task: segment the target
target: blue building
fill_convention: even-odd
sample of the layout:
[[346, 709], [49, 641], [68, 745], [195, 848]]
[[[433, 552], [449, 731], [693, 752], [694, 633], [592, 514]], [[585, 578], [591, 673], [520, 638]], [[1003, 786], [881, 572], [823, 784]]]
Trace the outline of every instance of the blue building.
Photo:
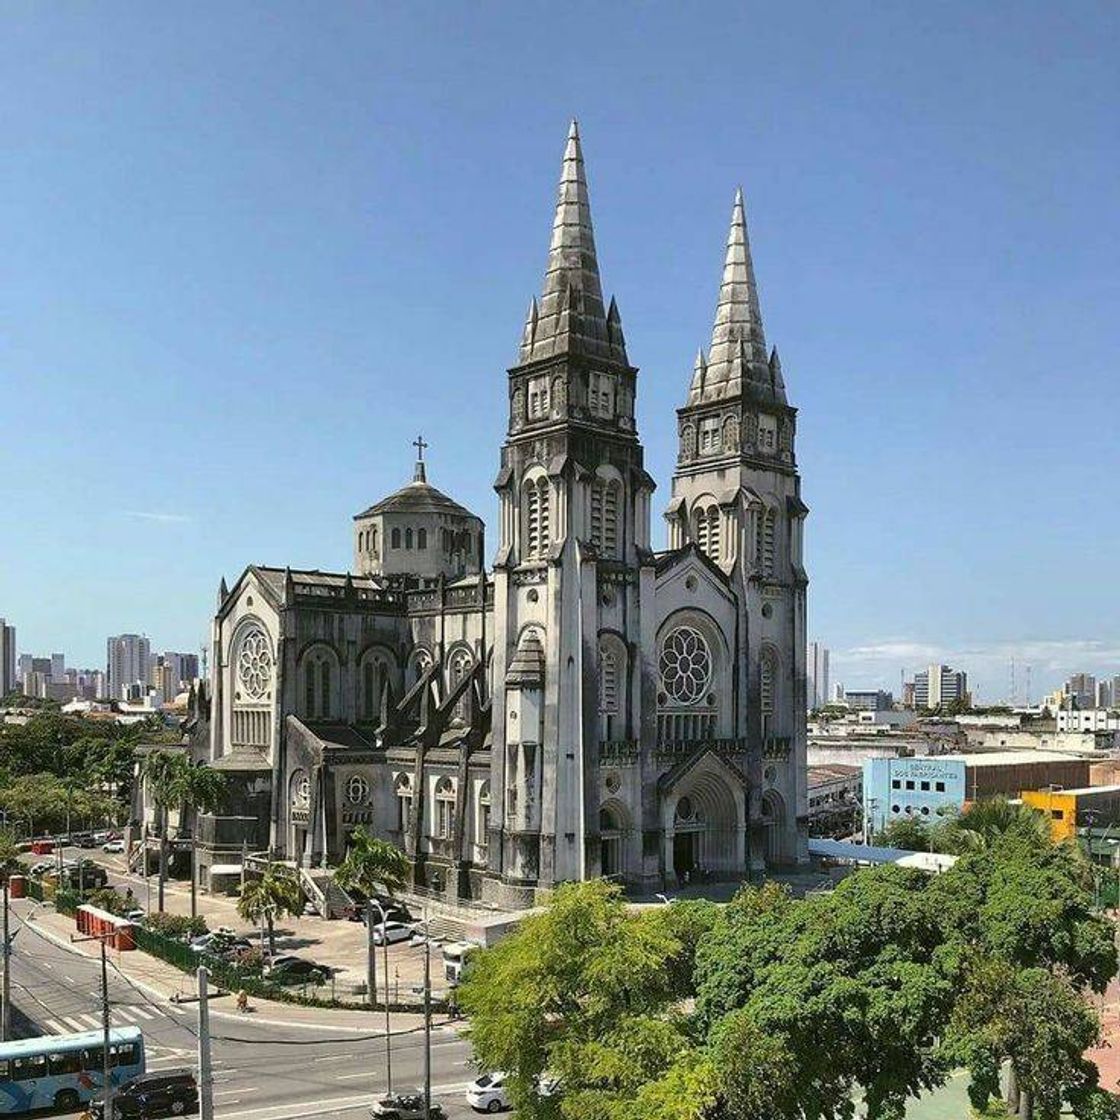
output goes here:
[[880, 831], [888, 821], [911, 816], [933, 823], [937, 818], [939, 810], [950, 809], [958, 812], [963, 808], [966, 798], [966, 760], [959, 756], [936, 757], [874, 758], [864, 760], [863, 789], [866, 822], [871, 832]]

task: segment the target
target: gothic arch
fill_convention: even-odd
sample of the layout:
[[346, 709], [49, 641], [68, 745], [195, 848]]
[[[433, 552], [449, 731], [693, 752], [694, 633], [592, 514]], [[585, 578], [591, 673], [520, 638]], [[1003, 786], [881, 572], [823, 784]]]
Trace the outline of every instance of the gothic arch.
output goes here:
[[625, 738], [627, 727], [629, 664], [629, 656], [626, 644], [618, 633], [612, 630], [603, 630], [599, 632], [598, 649], [598, 707], [601, 739], [607, 741]]
[[587, 487], [587, 524], [586, 529], [588, 538], [604, 558], [616, 558], [625, 546], [624, 533], [625, 484], [621, 474], [613, 466], [607, 464], [599, 466]]
[[759, 658], [759, 704], [764, 734], [773, 734], [782, 725], [781, 714], [784, 710], [783, 701], [783, 664], [780, 652], [775, 645], [765, 641], [760, 647]]
[[600, 873], [605, 877], [625, 881], [631, 866], [631, 854], [629, 850], [634, 833], [631, 814], [627, 806], [617, 796], [601, 801], [597, 825], [600, 839]]
[[658, 676], [657, 709], [658, 739], [662, 742], [697, 742], [731, 736], [734, 725], [732, 660], [728, 638], [711, 614], [698, 608], [682, 608], [668, 615], [657, 631], [657, 670]]
[[789, 850], [786, 802], [777, 789], [769, 789], [763, 793], [760, 804], [762, 818], [765, 830], [765, 856], [768, 867], [790, 862], [792, 857]]
[[303, 718], [311, 720], [329, 720], [341, 718], [341, 658], [333, 646], [324, 640], [313, 640], [304, 646], [297, 660], [297, 709]]
[[554, 535], [554, 504], [550, 479], [541, 466], [530, 466], [522, 477], [519, 489], [520, 529], [520, 556], [522, 560], [546, 560]]
[[397, 697], [401, 695], [399, 669], [396, 655], [387, 647], [377, 642], [365, 647], [358, 657], [358, 718], [364, 720], [376, 720], [380, 718], [382, 696], [388, 683]]
[[701, 870], [723, 874], [740, 874], [746, 866], [746, 789], [741, 775], [709, 751], [698, 757], [662, 796], [661, 816], [665, 839], [665, 869], [682, 879]]
[[411, 689], [434, 663], [433, 653], [426, 646], [416, 646], [409, 655], [407, 663], [406, 688]]
[[705, 493], [699, 496], [693, 501], [689, 516], [690, 537], [708, 558], [717, 564], [723, 559], [724, 547], [722, 528], [722, 514], [717, 500], [714, 495]]

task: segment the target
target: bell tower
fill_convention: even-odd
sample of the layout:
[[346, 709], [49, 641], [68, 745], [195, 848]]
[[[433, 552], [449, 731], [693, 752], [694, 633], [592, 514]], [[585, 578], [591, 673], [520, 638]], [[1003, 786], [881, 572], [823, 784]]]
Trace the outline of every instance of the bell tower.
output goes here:
[[[803, 564], [803, 527], [808, 510], [802, 501], [795, 452], [797, 410], [789, 404], [777, 349], [767, 350], [741, 190], [736, 191], [710, 348], [698, 352], [685, 404], [678, 411], [678, 457], [666, 519], [671, 549], [693, 543], [731, 578], [740, 600], [740, 641], [747, 671], [739, 675], [740, 732], [749, 740], [750, 824], [751, 866], [806, 858], [806, 840], [794, 825], [805, 814], [806, 686], [805, 659], [807, 578]], [[784, 816], [780, 828], [773, 814]]]
[[[500, 502], [500, 540], [495, 566], [494, 718], [488, 890], [495, 900], [532, 904], [535, 889], [600, 874], [598, 760], [601, 740], [640, 740], [649, 733], [642, 712], [653, 712], [652, 695], [642, 705], [642, 692], [655, 686], [641, 667], [643, 626], [652, 626], [653, 562], [649, 541], [650, 500], [654, 484], [644, 467], [634, 416], [637, 369], [629, 363], [617, 303], [604, 305], [578, 127], [574, 121], [567, 137], [542, 294], [530, 302], [516, 364], [508, 371], [509, 424], [495, 486]], [[604, 688], [599, 665], [605, 656], [609, 670]]]

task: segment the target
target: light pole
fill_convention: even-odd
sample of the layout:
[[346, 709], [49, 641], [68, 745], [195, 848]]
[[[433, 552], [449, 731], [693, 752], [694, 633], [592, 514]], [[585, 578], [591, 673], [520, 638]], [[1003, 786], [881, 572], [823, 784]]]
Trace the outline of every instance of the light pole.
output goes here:
[[431, 1112], [431, 997], [430, 970], [430, 930], [426, 906], [423, 913], [424, 939], [424, 1065], [424, 1120], [430, 1120]]
[[73, 943], [96, 941], [100, 943], [102, 999], [103, 1085], [103, 1120], [113, 1120], [113, 1087], [111, 1077], [110, 1031], [110, 1009], [107, 970], [106, 941], [117, 934], [115, 930], [107, 933], [85, 937], [70, 937]]
[[384, 1004], [385, 1018], [386, 1067], [386, 1074], [387, 1092], [392, 1093], [391, 1034], [389, 980], [388, 941], [386, 934], [387, 917], [384, 908], [379, 901], [370, 900], [367, 918], [371, 917], [374, 907], [379, 912], [381, 919], [383, 955], [383, 971], [385, 990], [385, 1000]]

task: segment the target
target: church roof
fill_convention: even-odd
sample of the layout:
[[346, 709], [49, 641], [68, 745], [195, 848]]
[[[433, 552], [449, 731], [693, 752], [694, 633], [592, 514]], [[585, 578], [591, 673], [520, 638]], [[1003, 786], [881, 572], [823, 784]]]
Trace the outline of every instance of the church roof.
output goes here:
[[519, 353], [519, 362], [526, 363], [566, 353], [628, 364], [620, 315], [614, 299], [605, 310], [594, 239], [585, 171], [577, 123], [572, 121], [565, 149], [542, 297], [530, 303]]
[[736, 191], [725, 253], [725, 258], [710, 348], [706, 356], [702, 350], [697, 355], [688, 396], [689, 406], [747, 395], [761, 397], [782, 405], [788, 404], [776, 349], [768, 355], [744, 210], [742, 188]]
[[416, 473], [413, 481], [355, 516], [355, 520], [384, 513], [441, 514], [478, 519], [476, 515], [427, 482], [424, 461], [416, 463]]

